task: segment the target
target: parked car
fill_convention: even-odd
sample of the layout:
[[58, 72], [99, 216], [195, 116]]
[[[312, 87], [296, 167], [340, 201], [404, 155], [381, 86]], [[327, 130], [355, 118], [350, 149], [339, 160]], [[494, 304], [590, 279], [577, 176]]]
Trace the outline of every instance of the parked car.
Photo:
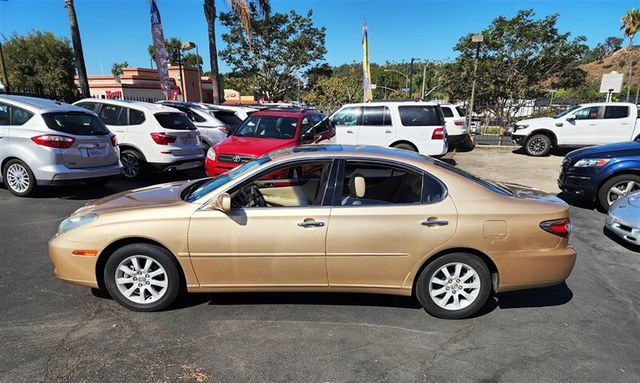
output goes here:
[[175, 171], [191, 169], [202, 166], [204, 153], [199, 132], [185, 113], [173, 108], [157, 104], [138, 102], [98, 99], [83, 99], [73, 104], [95, 112], [111, 131], [116, 134], [120, 150], [120, 155], [122, 166], [122, 174], [127, 178], [135, 178], [148, 169], [163, 171]]
[[447, 153], [448, 147], [445, 124], [445, 120], [439, 105], [433, 102], [407, 101], [395, 102], [375, 101], [367, 103], [347, 104], [333, 114], [330, 118], [336, 127], [336, 143], [351, 145], [372, 145], [390, 147], [418, 152], [422, 154], [434, 156], [441, 156]]
[[131, 310], [154, 311], [169, 307], [183, 287], [192, 292], [268, 291], [361, 292], [415, 296], [430, 315], [446, 318], [466, 318], [482, 308], [492, 293], [552, 285], [564, 281], [571, 271], [577, 255], [568, 243], [570, 228], [568, 205], [556, 197], [527, 187], [496, 183], [481, 179], [443, 162], [413, 152], [366, 146], [314, 145], [286, 148], [262, 156], [218, 177], [159, 185], [117, 194], [80, 209], [59, 225], [58, 233], [49, 241], [49, 253], [59, 279], [91, 287], [104, 287], [115, 300]]
[[121, 169], [118, 159], [116, 138], [98, 118], [95, 114], [78, 107], [63, 103], [40, 98], [0, 95], [0, 179], [11, 193], [18, 196], [28, 196], [34, 194], [39, 186], [54, 185], [72, 182], [82, 182], [94, 184], [105, 184], [111, 177], [120, 173]]
[[524, 147], [527, 153], [532, 156], [545, 156], [553, 147], [581, 147], [627, 141], [632, 141], [640, 136], [640, 126], [637, 122], [638, 110], [635, 104], [629, 103], [590, 103], [572, 107], [552, 117], [537, 118], [519, 121], [511, 129], [511, 135], [514, 142]]
[[235, 112], [228, 110], [223, 110], [201, 104], [188, 102], [181, 102], [165, 100], [157, 102], [163, 105], [175, 108], [185, 113], [200, 132], [203, 146], [205, 152], [212, 146], [226, 138], [242, 122], [241, 118], [237, 116]]
[[588, 201], [596, 202], [605, 212], [613, 202], [625, 195], [640, 189], [640, 137], [634, 141], [584, 148], [571, 152], [564, 158], [558, 181], [558, 186], [563, 191]]
[[619, 198], [613, 202], [609, 209], [608, 215], [605, 222], [606, 229], [615, 234], [629, 243], [636, 246], [640, 246], [640, 192], [636, 192]]
[[248, 106], [226, 105], [200, 104], [212, 108], [220, 110], [230, 111], [234, 112], [237, 117], [242, 121], [246, 119], [249, 115], [259, 110], [260, 109]]
[[462, 151], [471, 151], [475, 146], [471, 138], [470, 131], [465, 125], [466, 123], [466, 117], [465, 119], [466, 112], [463, 107], [450, 104], [439, 104], [443, 113], [447, 135], [449, 150], [455, 148]]
[[335, 135], [335, 130], [326, 116], [314, 109], [266, 109], [252, 114], [225, 140], [213, 146], [208, 150], [205, 162], [206, 175], [213, 176], [227, 172], [241, 164], [252, 160], [275, 149], [280, 149], [305, 144], [324, 142], [332, 139]]

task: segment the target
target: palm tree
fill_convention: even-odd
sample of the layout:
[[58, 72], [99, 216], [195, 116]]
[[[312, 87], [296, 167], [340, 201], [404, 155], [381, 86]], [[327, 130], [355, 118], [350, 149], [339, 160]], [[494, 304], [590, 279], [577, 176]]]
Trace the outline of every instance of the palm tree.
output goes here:
[[90, 93], [84, 58], [80, 33], [73, 0], [65, 0], [65, 6], [67, 10], [73, 45], [77, 70], [79, 79], [80, 89], [83, 97], [89, 97]]
[[[213, 104], [219, 104], [223, 98], [219, 78], [218, 60], [215, 29], [215, 21], [217, 16], [215, 0], [204, 0], [204, 11], [208, 27], [208, 32], [211, 72], [211, 76], [213, 88]], [[251, 13], [249, 5], [249, 0], [228, 0], [232, 10], [242, 21], [250, 43], [251, 35]], [[262, 14], [267, 15], [270, 13], [270, 0], [257, 0], [255, 2]]]
[[629, 50], [628, 55], [629, 67], [629, 71], [627, 83], [627, 90], [626, 101], [629, 102], [629, 98], [631, 85], [632, 68], [633, 54], [632, 56], [633, 40], [636, 33], [640, 27], [640, 11], [634, 8], [621, 18], [621, 24], [622, 22], [621, 30], [623, 30], [625, 35], [629, 38]]

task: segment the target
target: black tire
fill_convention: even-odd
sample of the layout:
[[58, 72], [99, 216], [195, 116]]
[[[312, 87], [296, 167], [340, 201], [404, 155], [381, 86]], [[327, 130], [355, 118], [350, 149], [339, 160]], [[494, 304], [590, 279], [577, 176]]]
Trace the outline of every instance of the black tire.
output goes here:
[[[37, 181], [31, 169], [23, 161], [16, 159], [12, 159], [7, 162], [2, 170], [3, 181], [6, 188], [13, 194], [20, 197], [26, 197], [35, 195], [37, 190]], [[24, 180], [29, 185], [22, 189], [23, 188], [18, 189], [18, 185], [15, 186], [10, 183], [8, 175], [11, 168], [12, 172], [17, 171], [21, 173]]]
[[542, 134], [535, 134], [528, 138], [525, 144], [525, 149], [528, 155], [537, 157], [544, 156], [548, 155], [552, 147], [552, 142], [550, 138], [546, 135]]
[[475, 147], [475, 144], [472, 139], [470, 135], [465, 135], [465, 136], [457, 145], [456, 149], [460, 152], [468, 152], [472, 151]]
[[[146, 244], [131, 244], [118, 249], [108, 258], [103, 272], [104, 284], [111, 297], [123, 306], [133, 311], [150, 312], [163, 310], [171, 305], [176, 299], [181, 290], [181, 279], [179, 271], [179, 266], [173, 255], [165, 249], [154, 245]], [[147, 303], [132, 301], [139, 299], [140, 295], [150, 297], [147, 299], [153, 299], [149, 288], [153, 288], [158, 293], [157, 288], [147, 282], [153, 279], [147, 275], [132, 272], [134, 276], [133, 283], [123, 284], [122, 288], [134, 288], [132, 295], [130, 300], [122, 293], [116, 283], [116, 272], [123, 261], [127, 260], [134, 256], [150, 258], [164, 269], [164, 273], [159, 276], [160, 280], [155, 280], [161, 282], [166, 281], [166, 289], [157, 300]], [[152, 274], [159, 269], [148, 269], [147, 273]], [[139, 266], [143, 266], [142, 262], [138, 262]], [[152, 263], [152, 267], [157, 265]]]
[[417, 149], [413, 146], [409, 144], [405, 143], [398, 143], [400, 144], [393, 145], [393, 148], [411, 151], [413, 152], [417, 152]]
[[[630, 174], [621, 174], [613, 177], [607, 181], [598, 189], [597, 198], [598, 204], [601, 209], [605, 212], [609, 210], [610, 202], [609, 194], [610, 190], [619, 185], [631, 182], [633, 182], [637, 185], [630, 191], [634, 192], [640, 190], [640, 175]], [[611, 203], [612, 202], [616, 199], [612, 199]]]
[[[421, 272], [416, 282], [415, 293], [418, 300], [423, 307], [430, 315], [441, 318], [450, 319], [460, 319], [468, 317], [472, 315], [482, 308], [486, 303], [492, 292], [492, 286], [490, 270], [484, 262], [478, 257], [474, 255], [466, 253], [452, 253], [440, 257], [428, 264]], [[463, 296], [457, 292], [463, 292], [467, 294], [472, 294], [472, 288], [468, 289], [463, 287], [459, 289], [458, 280], [451, 279], [452, 283], [441, 285], [434, 283], [434, 287], [440, 286], [448, 290], [432, 299], [429, 289], [432, 277], [440, 279], [440, 276], [444, 276], [440, 270], [446, 265], [454, 263], [462, 264], [476, 272], [478, 280], [480, 284], [479, 291], [471, 303], [459, 309], [449, 309], [441, 307], [435, 300], [436, 298], [444, 299], [448, 293], [445, 303], [449, 303], [456, 298], [450, 293], [454, 291], [456, 295]], [[446, 269], [452, 268], [452, 274], [456, 266], [450, 266]], [[472, 282], [476, 279], [474, 275]], [[462, 274], [463, 279], [466, 274]]]
[[111, 177], [96, 177], [98, 178], [93, 178], [85, 180], [85, 183], [92, 186], [103, 186], [107, 184], [111, 179]]
[[122, 166], [122, 174], [125, 178], [130, 179], [134, 179], [140, 177], [143, 173], [145, 165], [145, 162], [141, 154], [135, 150], [131, 149], [125, 149], [121, 151], [120, 155]]

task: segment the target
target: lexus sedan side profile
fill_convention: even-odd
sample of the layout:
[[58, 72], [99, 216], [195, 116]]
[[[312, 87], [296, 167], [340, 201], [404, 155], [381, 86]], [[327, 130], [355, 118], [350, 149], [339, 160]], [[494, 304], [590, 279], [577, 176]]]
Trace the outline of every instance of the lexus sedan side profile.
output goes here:
[[570, 226], [568, 205], [554, 196], [523, 186], [491, 182], [415, 152], [379, 147], [324, 145], [312, 145], [282, 149], [260, 157], [215, 178], [158, 185], [113, 195], [81, 208], [60, 224], [58, 232], [49, 242], [49, 252], [57, 277], [72, 283], [104, 289], [120, 304], [135, 311], [156, 311], [170, 306], [182, 289], [192, 292], [285, 291], [378, 293], [415, 296], [428, 313], [443, 318], [465, 318], [481, 309], [492, 293], [558, 284], [569, 276], [577, 255], [568, 245]]

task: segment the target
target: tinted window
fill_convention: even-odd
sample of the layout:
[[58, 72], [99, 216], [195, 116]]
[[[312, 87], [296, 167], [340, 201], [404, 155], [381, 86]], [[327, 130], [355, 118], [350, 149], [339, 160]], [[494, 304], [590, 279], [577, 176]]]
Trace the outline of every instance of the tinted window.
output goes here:
[[42, 115], [43, 118], [49, 129], [64, 133], [76, 135], [106, 135], [110, 133], [102, 121], [94, 115], [83, 113], [74, 112], [72, 113], [47, 113]]
[[454, 117], [453, 111], [448, 107], [441, 107], [442, 111], [445, 118], [448, 117]]
[[466, 109], [462, 107], [456, 107], [456, 111], [457, 110], [459, 115], [462, 117], [466, 116]]
[[9, 125], [9, 109], [8, 105], [4, 104], [0, 104], [0, 126], [7, 125]]
[[10, 110], [11, 110], [11, 125], [22, 125], [28, 121], [33, 115], [33, 114], [25, 110], [12, 106]]
[[153, 115], [155, 118], [163, 128], [175, 130], [195, 130], [196, 128], [186, 115], [182, 113], [161, 113]]
[[99, 106], [99, 104], [98, 103], [90, 102], [83, 102], [76, 104], [76, 105], [92, 111], [96, 112]]
[[139, 125], [145, 122], [145, 117], [144, 112], [139, 111], [134, 109], [129, 109], [129, 125]]
[[120, 117], [121, 113], [126, 115], [126, 109], [122, 107], [113, 105], [103, 104], [99, 114], [100, 119], [107, 125], [125, 125], [126, 121]]
[[279, 139], [291, 139], [295, 137], [298, 119], [294, 117], [264, 116], [260, 116], [252, 115], [246, 119], [234, 133], [234, 135], [242, 137], [274, 138]]
[[402, 125], [407, 126], [431, 126], [442, 125], [440, 114], [438, 110], [439, 108], [435, 106], [401, 106], [398, 108]]
[[190, 111], [189, 109], [187, 113], [190, 119], [195, 122], [205, 122], [206, 120], [206, 119], [198, 114], [198, 113], [191, 110]]
[[336, 125], [341, 126], [349, 126], [358, 125], [361, 113], [361, 107], [347, 107], [340, 110], [334, 115], [332, 116], [332, 120]]
[[593, 107], [589, 107], [578, 110], [575, 114], [576, 120], [595, 119], [599, 118], [598, 117], [599, 109], [598, 105]]
[[223, 123], [229, 127], [234, 128], [238, 126], [242, 123], [242, 119], [232, 112], [220, 111], [214, 111], [216, 112], [211, 112], [215, 118], [219, 120]]
[[625, 118], [629, 116], [629, 107], [625, 106], [606, 106], [605, 109], [605, 113], [604, 118], [606, 119], [610, 119]]
[[389, 108], [382, 106], [379, 107], [364, 107], [363, 115], [362, 120], [363, 120], [362, 125], [379, 126], [391, 126], [391, 118]]
[[[343, 206], [374, 205], [402, 203], [420, 203], [422, 194], [422, 175], [401, 168], [379, 164], [355, 162], [348, 161], [346, 165], [342, 187], [342, 193], [339, 204]], [[361, 177], [364, 181], [364, 195], [358, 195], [357, 177]]]

